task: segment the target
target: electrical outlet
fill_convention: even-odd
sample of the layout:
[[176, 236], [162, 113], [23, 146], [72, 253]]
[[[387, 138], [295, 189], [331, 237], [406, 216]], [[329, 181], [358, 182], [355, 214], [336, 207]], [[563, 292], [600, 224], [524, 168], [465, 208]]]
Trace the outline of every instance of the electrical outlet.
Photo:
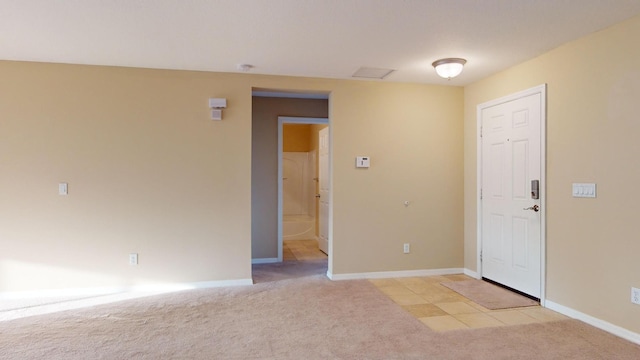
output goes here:
[[632, 303], [640, 305], [640, 289], [632, 287], [631, 290], [631, 301]]
[[405, 243], [403, 247], [403, 250], [405, 254], [411, 253], [410, 252], [410, 245], [409, 243]]
[[138, 265], [138, 254], [136, 253], [130, 253], [129, 256], [129, 264], [132, 265]]

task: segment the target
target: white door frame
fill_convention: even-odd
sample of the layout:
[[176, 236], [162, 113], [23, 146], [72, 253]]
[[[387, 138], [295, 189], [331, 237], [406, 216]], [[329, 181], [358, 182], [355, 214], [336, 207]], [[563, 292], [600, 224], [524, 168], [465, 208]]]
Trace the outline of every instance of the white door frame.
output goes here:
[[[277, 228], [278, 246], [278, 262], [283, 262], [283, 230], [282, 226], [283, 216], [283, 182], [282, 178], [283, 174], [283, 124], [325, 124], [329, 125], [329, 118], [299, 117], [294, 117], [278, 116], [278, 188], [277, 211], [277, 218], [278, 224]], [[329, 165], [331, 168], [331, 137], [329, 137]], [[331, 225], [332, 212], [330, 207], [329, 216], [329, 221]], [[329, 230], [331, 235], [331, 227], [330, 225]]]
[[481, 131], [482, 125], [482, 111], [487, 108], [535, 94], [541, 94], [541, 120], [540, 124], [541, 128], [540, 165], [540, 186], [539, 191], [541, 211], [540, 235], [541, 239], [540, 260], [540, 286], [540, 304], [545, 307], [546, 291], [546, 186], [546, 83], [538, 86], [483, 103], [477, 106], [477, 205], [477, 273], [479, 278], [482, 278], [482, 263], [481, 259], [482, 243], [482, 143]]

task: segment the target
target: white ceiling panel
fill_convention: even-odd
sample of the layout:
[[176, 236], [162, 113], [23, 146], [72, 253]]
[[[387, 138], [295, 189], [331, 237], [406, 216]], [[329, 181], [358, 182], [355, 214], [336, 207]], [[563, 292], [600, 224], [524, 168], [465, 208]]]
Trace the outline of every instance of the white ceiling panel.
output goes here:
[[[172, 69], [239, 72], [237, 64], [252, 64], [251, 73], [349, 79], [361, 67], [396, 70], [382, 81], [391, 81], [464, 85], [539, 55], [566, 42], [605, 28], [640, 13], [640, 0], [289, 0], [0, 0], [0, 60], [17, 60]], [[469, 60], [462, 75], [449, 81], [437, 77], [431, 66], [433, 61], [444, 57], [461, 57]]]

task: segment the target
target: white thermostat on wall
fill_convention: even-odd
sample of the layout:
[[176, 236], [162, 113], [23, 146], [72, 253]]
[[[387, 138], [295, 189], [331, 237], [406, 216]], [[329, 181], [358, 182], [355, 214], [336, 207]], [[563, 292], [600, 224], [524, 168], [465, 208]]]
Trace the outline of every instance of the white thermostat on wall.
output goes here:
[[356, 159], [356, 167], [359, 168], [369, 168], [370, 166], [370, 157], [366, 156], [357, 156]]

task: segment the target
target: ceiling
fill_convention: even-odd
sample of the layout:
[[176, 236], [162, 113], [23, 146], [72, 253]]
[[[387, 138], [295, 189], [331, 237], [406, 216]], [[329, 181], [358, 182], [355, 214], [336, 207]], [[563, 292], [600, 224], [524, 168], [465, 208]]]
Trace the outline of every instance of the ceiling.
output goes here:
[[[349, 79], [361, 66], [396, 70], [382, 81], [466, 85], [548, 51], [566, 42], [605, 28], [640, 13], [640, 0], [56, 0], [0, 0], [0, 60], [15, 60], [230, 72], [240, 72], [238, 64], [252, 64], [251, 73]], [[462, 75], [449, 81], [438, 78], [431, 66], [431, 62], [444, 57], [461, 57], [468, 60]]]

